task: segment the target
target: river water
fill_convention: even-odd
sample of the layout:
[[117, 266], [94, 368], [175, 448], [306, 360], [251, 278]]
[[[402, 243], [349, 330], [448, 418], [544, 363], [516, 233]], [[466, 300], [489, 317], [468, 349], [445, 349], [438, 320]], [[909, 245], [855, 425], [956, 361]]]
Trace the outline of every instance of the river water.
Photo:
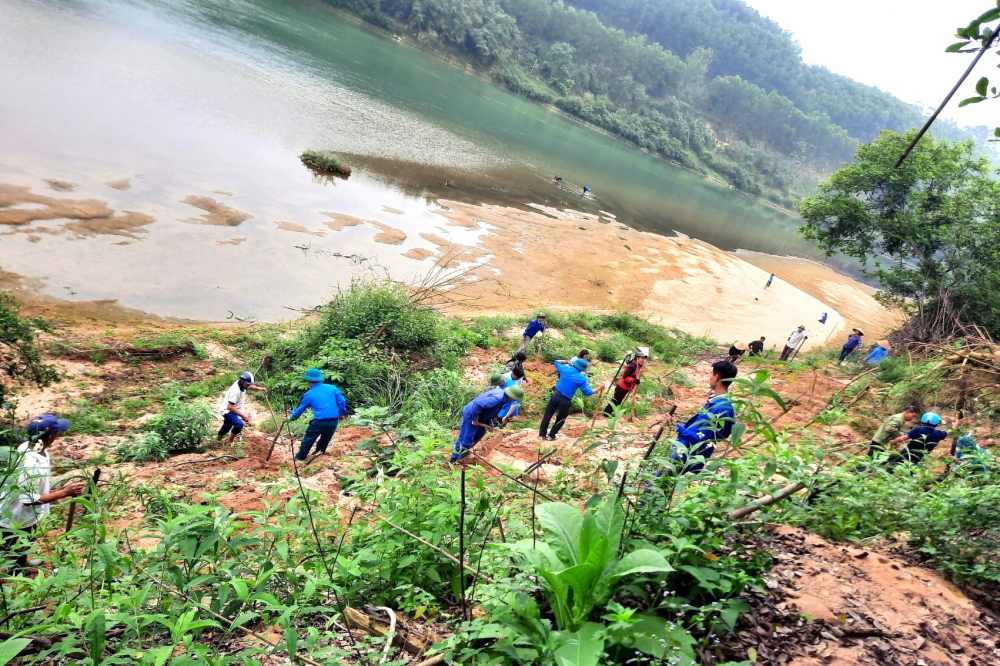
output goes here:
[[[435, 246], [419, 234], [432, 233], [457, 242], [473, 243], [484, 230], [456, 229], [437, 214], [439, 198], [521, 206], [533, 203], [609, 212], [633, 227], [665, 234], [681, 232], [728, 249], [744, 248], [768, 253], [816, 256], [816, 251], [798, 236], [793, 217], [640, 151], [540, 105], [527, 102], [466, 71], [353, 22], [316, 0], [0, 0], [0, 187], [0, 211], [46, 211], [33, 221], [8, 218], [0, 227], [0, 268], [39, 280], [48, 294], [75, 299], [115, 298], [130, 306], [169, 316], [215, 319], [233, 315], [271, 320], [292, 316], [288, 309], [316, 305], [357, 270], [348, 254], [375, 257], [399, 278], [426, 270], [426, 262], [401, 256], [404, 251]], [[348, 181], [318, 178], [297, 159], [308, 148], [337, 151], [356, 169]], [[326, 211], [376, 221], [407, 234], [398, 247], [374, 241], [377, 229], [362, 225], [334, 231], [324, 226]], [[66, 223], [82, 210], [91, 224]], [[595, 196], [581, 200], [579, 187], [590, 185]]]

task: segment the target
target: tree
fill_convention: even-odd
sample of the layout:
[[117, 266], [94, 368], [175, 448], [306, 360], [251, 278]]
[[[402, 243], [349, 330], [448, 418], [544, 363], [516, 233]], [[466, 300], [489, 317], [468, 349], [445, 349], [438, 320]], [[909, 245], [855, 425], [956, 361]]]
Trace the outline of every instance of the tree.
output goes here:
[[23, 318], [19, 316], [19, 304], [7, 294], [0, 293], [0, 405], [4, 404], [11, 389], [18, 385], [30, 384], [39, 387], [47, 386], [58, 379], [58, 374], [54, 366], [43, 362], [38, 345], [38, 333], [49, 330], [48, 326], [41, 318]]
[[804, 236], [818, 242], [828, 255], [842, 253], [862, 261], [867, 275], [878, 279], [885, 290], [884, 299], [911, 310], [914, 335], [927, 338], [952, 332], [957, 319], [980, 324], [1000, 334], [1000, 184], [991, 178], [987, 159], [975, 155], [972, 141], [953, 143], [924, 137], [899, 169], [893, 165], [916, 132], [901, 135], [885, 130], [871, 143], [860, 147], [853, 163], [841, 168], [819, 186], [819, 195], [800, 202]]

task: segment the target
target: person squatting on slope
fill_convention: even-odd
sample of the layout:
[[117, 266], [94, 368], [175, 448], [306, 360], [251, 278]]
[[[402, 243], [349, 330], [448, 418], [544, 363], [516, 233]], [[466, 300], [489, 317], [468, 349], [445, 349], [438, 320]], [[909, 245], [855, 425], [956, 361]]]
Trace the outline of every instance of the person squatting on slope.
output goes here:
[[758, 357], [763, 355], [764, 345], [765, 341], [765, 337], [763, 335], [759, 340], [753, 341], [748, 344], [749, 354], [751, 356]]
[[635, 357], [626, 366], [624, 371], [615, 388], [614, 393], [602, 413], [610, 418], [614, 416], [616, 408], [620, 406], [637, 387], [641, 382], [641, 375], [648, 358], [648, 351], [644, 348], [639, 348]]
[[232, 444], [242, 431], [246, 422], [251, 419], [242, 411], [246, 400], [247, 392], [251, 390], [266, 394], [266, 389], [255, 384], [254, 374], [244, 371], [227, 391], [219, 408], [221, 414], [223, 418], [223, 423], [217, 434], [217, 441], [221, 441], [227, 434], [231, 434], [228, 443]]
[[318, 368], [311, 368], [302, 376], [312, 385], [303, 395], [299, 405], [289, 415], [289, 421], [297, 420], [308, 407], [313, 410], [313, 418], [308, 425], [295, 458], [300, 461], [306, 460], [312, 446], [316, 442], [317, 454], [325, 454], [328, 446], [337, 429], [341, 417], [346, 415], [347, 408], [345, 396], [336, 385], [324, 383], [323, 373]]
[[[556, 360], [554, 364], [559, 378], [554, 388], [544, 412], [539, 431], [539, 439], [555, 440], [569, 412], [573, 397], [578, 389], [586, 396], [592, 395], [595, 391], [590, 386], [584, 373], [589, 368], [589, 363], [584, 359], [578, 358], [572, 365]], [[553, 416], [557, 417], [550, 430], [548, 429]], [[605, 384], [601, 384], [597, 390], [602, 391]]]
[[536, 350], [539, 348], [544, 338], [546, 327], [546, 315], [540, 312], [535, 319], [531, 320], [522, 334], [522, 344], [517, 353], [527, 354], [529, 345], [534, 337], [538, 334], [538, 339], [536, 342]]
[[[670, 476], [688, 473], [697, 473], [704, 467], [705, 461], [713, 455], [717, 442], [727, 439], [731, 435], [735, 420], [735, 410], [728, 396], [729, 385], [738, 373], [737, 367], [729, 361], [713, 362], [709, 384], [713, 394], [703, 408], [693, 416], [683, 425], [677, 424], [677, 437], [671, 448], [670, 458], [678, 462], [679, 467], [667, 472]], [[662, 469], [656, 476], [663, 475]], [[690, 458], [696, 459], [689, 463]]]
[[727, 361], [737, 365], [748, 349], [748, 344], [741, 342], [736, 342], [729, 348]]
[[32, 419], [27, 426], [29, 439], [21, 444], [14, 453], [9, 475], [0, 479], [0, 539], [3, 545], [4, 568], [23, 569], [27, 567], [40, 565], [41, 561], [28, 559], [27, 552], [38, 522], [49, 513], [50, 505], [66, 498], [79, 497], [86, 485], [82, 483], [69, 484], [60, 490], [51, 491], [51, 463], [49, 451], [59, 434], [68, 430], [69, 422], [49, 414], [42, 414]]
[[873, 458], [877, 455], [885, 452], [888, 445], [895, 440], [907, 430], [907, 423], [913, 421], [919, 414], [917, 407], [910, 405], [901, 412], [888, 417], [876, 431], [872, 437], [869, 448], [868, 457]]
[[[495, 423], [496, 427], [504, 428], [510, 420], [519, 413], [519, 407], [520, 399], [508, 401], [504, 403], [498, 413]], [[523, 375], [519, 374], [517, 369], [516, 369], [502, 375], [505, 383], [501, 387], [505, 389], [512, 387], [520, 387], [524, 379]]]
[[861, 340], [864, 334], [861, 328], [854, 328], [851, 335], [850, 335], [842, 348], [838, 363], [843, 364], [847, 357], [857, 348], [861, 345]]
[[787, 361], [793, 352], [801, 346], [806, 337], [805, 332], [806, 328], [804, 325], [800, 325], [795, 331], [791, 332], [785, 345], [780, 357], [780, 360]]
[[945, 439], [948, 435], [947, 431], [936, 429], [941, 421], [940, 416], [934, 412], [925, 412], [921, 418], [920, 425], [899, 436], [888, 442], [887, 446], [893, 446], [900, 443], [906, 442], [902, 449], [897, 453], [890, 455], [886, 463], [889, 467], [894, 467], [904, 462], [915, 464], [921, 463], [926, 455], [935, 449], [937, 444]]
[[970, 472], [984, 472], [988, 469], [985, 463], [987, 453], [985, 449], [977, 444], [972, 436], [966, 435], [955, 439], [951, 448], [950, 454], [954, 461], [959, 465], [958, 469]]
[[454, 450], [448, 462], [455, 463], [468, 456], [473, 446], [480, 441], [487, 431], [494, 428], [493, 423], [497, 418], [500, 410], [507, 402], [518, 402], [524, 398], [524, 391], [520, 386], [512, 385], [505, 388], [495, 387], [484, 392], [472, 400], [463, 408], [461, 425], [458, 437], [454, 446]]

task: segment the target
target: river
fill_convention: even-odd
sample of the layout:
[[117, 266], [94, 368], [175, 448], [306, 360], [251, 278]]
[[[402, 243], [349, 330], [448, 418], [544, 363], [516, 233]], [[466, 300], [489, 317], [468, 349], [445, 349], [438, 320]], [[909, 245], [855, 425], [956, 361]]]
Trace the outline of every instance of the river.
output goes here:
[[[0, 268], [35, 280], [52, 296], [77, 299], [118, 299], [122, 304], [167, 316], [212, 319], [234, 316], [273, 320], [293, 316], [289, 309], [315, 306], [359, 269], [349, 255], [375, 257], [398, 278], [427, 270], [412, 251], [435, 247], [422, 233], [470, 244], [489, 229], [457, 229], [438, 215], [440, 198], [524, 207], [533, 204], [607, 212], [639, 230], [688, 234], [723, 248], [815, 257], [817, 251], [798, 236], [793, 217], [647, 154], [540, 105], [520, 99], [472, 73], [356, 23], [315, 0], [0, 0]], [[356, 169], [348, 180], [318, 178], [297, 157], [309, 148], [337, 151]], [[370, 225], [343, 226], [344, 215], [377, 222], [407, 239], [398, 246], [376, 241]], [[337, 232], [324, 212], [341, 215]], [[583, 184], [592, 188], [593, 197], [579, 197]]]

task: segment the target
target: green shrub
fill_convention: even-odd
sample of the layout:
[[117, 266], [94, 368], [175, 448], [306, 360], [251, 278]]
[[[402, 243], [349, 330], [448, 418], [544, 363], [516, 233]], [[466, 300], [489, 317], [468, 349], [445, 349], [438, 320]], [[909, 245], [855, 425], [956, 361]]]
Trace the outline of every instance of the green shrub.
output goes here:
[[120, 463], [129, 462], [161, 461], [167, 458], [170, 452], [159, 434], [152, 432], [141, 432], [125, 440], [120, 441], [116, 447], [114, 454], [115, 461]]
[[209, 434], [214, 418], [211, 410], [204, 404], [195, 402], [182, 402], [179, 395], [175, 393], [163, 401], [162, 411], [145, 424], [144, 431], [158, 436], [162, 445], [168, 451], [173, 452], [197, 449]]
[[602, 361], [608, 362], [621, 361], [625, 352], [631, 350], [635, 350], [636, 345], [633, 340], [621, 333], [611, 333], [599, 336], [593, 346], [592, 352], [595, 357]]
[[406, 404], [404, 412], [424, 415], [446, 426], [458, 422], [461, 416], [461, 412], [466, 403], [476, 396], [482, 389], [465, 380], [458, 371], [439, 369], [426, 374], [419, 378], [413, 391]]
[[307, 166], [320, 171], [337, 174], [345, 177], [351, 175], [352, 169], [341, 160], [338, 156], [333, 153], [328, 151], [306, 150], [300, 156], [300, 160]]
[[434, 346], [442, 337], [441, 317], [431, 309], [411, 303], [406, 288], [396, 283], [380, 281], [354, 282], [349, 289], [340, 292], [323, 307], [320, 322], [310, 333], [309, 345], [318, 349], [326, 339], [335, 338], [374, 342], [380, 329], [385, 326], [376, 343], [399, 350], [426, 351]]

